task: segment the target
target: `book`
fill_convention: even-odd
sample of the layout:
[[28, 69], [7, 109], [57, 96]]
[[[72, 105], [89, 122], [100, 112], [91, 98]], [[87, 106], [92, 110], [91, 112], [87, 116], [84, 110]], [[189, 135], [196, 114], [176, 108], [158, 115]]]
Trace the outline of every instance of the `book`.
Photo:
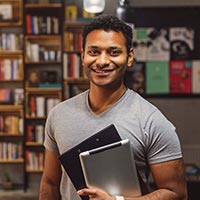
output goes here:
[[190, 61], [181, 60], [177, 61], [174, 60], [170, 61], [170, 93], [191, 93], [191, 79], [192, 73], [192, 62]]
[[200, 60], [193, 60], [192, 63], [192, 93], [200, 93]]
[[11, 97], [11, 90], [9, 89], [5, 89], [7, 88], [3, 89], [5, 88], [1, 89], [0, 90], [0, 102], [3, 103], [8, 103], [10, 101]]
[[168, 66], [169, 68], [169, 63], [165, 61], [149, 61], [147, 62], [146, 63], [146, 93], [149, 94], [168, 94], [169, 92], [169, 71]]
[[22, 88], [15, 88], [14, 91], [14, 104], [17, 105], [22, 105], [24, 101], [24, 89]]
[[125, 75], [125, 83], [128, 88], [132, 89], [137, 92], [141, 94], [144, 94], [145, 92], [145, 62], [135, 62], [131, 68], [127, 68]]
[[135, 57], [136, 61], [140, 62], [148, 60], [147, 59], [147, 50], [148, 48], [147, 43], [148, 39], [147, 34], [147, 28], [135, 28], [134, 33], [134, 39], [133, 44]]
[[169, 35], [171, 51], [171, 58], [172, 60], [176, 60], [191, 59], [193, 54], [194, 48], [194, 29], [186, 27], [171, 27], [169, 30]]
[[147, 30], [148, 40], [147, 47], [148, 45], [147, 52], [147, 60], [150, 61], [169, 61], [170, 59], [170, 46], [168, 34], [168, 30], [163, 28], [160, 29], [156, 28], [148, 28]]
[[65, 8], [65, 19], [68, 20], [76, 20], [78, 17], [78, 9], [76, 5], [66, 5]]
[[11, 4], [0, 4], [0, 21], [12, 20], [13, 16], [13, 9]]

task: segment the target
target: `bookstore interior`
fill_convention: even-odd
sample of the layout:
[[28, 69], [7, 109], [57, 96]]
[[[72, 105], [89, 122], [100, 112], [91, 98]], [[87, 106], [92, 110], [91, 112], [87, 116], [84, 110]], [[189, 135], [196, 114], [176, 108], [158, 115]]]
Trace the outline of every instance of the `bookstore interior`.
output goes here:
[[[88, 22], [97, 14], [88, 12], [87, 3], [91, 1], [85, 0], [83, 5], [75, 1], [63, 0], [0, 0], [0, 7], [0, 191], [4, 190], [8, 193], [13, 190], [22, 189], [24, 193], [32, 187], [38, 187], [40, 178], [43, 170], [44, 149], [43, 145], [45, 120], [50, 110], [58, 103], [88, 89], [88, 81], [84, 75], [81, 66], [80, 52], [81, 48], [81, 27]], [[126, 71], [125, 84], [129, 87], [156, 104], [163, 106], [167, 110], [166, 104], [178, 105], [176, 114], [174, 117], [174, 108], [169, 114], [174, 120], [179, 110], [183, 111], [178, 115], [184, 116], [183, 109], [192, 118], [188, 122], [191, 128], [184, 127], [186, 131], [191, 130], [195, 132], [193, 141], [185, 132], [182, 140], [185, 145], [183, 150], [188, 159], [186, 167], [187, 180], [193, 184], [200, 183], [200, 163], [199, 154], [200, 148], [198, 128], [194, 128], [191, 121], [199, 118], [198, 113], [193, 115], [189, 109], [187, 110], [187, 105], [199, 106], [198, 102], [200, 98], [200, 32], [198, 20], [193, 20], [200, 17], [200, 7], [173, 7], [169, 9], [165, 7], [137, 7], [133, 9], [121, 3], [117, 9], [116, 15], [126, 20], [134, 30], [134, 38], [133, 45], [136, 59], [132, 67]], [[102, 0], [100, 9], [95, 12], [102, 13], [106, 2]], [[178, 125], [186, 122], [182, 120]], [[198, 188], [195, 184], [192, 188]]]

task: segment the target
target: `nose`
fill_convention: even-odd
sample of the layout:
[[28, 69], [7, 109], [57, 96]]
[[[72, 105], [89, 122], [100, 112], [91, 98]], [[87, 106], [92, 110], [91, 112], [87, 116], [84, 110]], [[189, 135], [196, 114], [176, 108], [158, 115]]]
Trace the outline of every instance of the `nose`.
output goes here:
[[110, 62], [109, 55], [103, 52], [100, 54], [99, 53], [99, 57], [98, 55], [96, 62], [98, 68], [99, 66], [101, 68], [109, 65]]

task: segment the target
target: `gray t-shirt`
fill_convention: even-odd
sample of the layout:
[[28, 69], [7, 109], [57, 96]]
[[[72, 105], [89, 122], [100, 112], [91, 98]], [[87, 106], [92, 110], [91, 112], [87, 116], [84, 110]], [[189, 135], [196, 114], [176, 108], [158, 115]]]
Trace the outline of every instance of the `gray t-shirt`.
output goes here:
[[[129, 139], [131, 143], [138, 172], [144, 193], [148, 189], [149, 168], [149, 164], [158, 163], [175, 159], [183, 157], [182, 156], [179, 140], [175, 131], [175, 127], [168, 121], [158, 109], [132, 90], [128, 89], [124, 95], [111, 107], [107, 110], [100, 114], [95, 114], [91, 109], [88, 102], [88, 91], [62, 102], [56, 106], [50, 111], [46, 124], [45, 139], [44, 144], [47, 149], [56, 153], [61, 154], [110, 124], [114, 124], [122, 139]], [[64, 170], [62, 168], [61, 192], [63, 200], [80, 200], [80, 197], [77, 196], [76, 191]]]

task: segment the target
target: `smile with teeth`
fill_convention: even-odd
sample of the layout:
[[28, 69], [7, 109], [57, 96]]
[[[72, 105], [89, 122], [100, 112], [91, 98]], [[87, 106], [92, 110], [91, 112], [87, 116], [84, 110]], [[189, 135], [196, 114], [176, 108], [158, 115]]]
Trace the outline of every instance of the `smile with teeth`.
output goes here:
[[103, 70], [97, 69], [93, 69], [91, 70], [97, 73], [103, 73], [101, 74], [106, 73], [113, 71], [115, 69], [109, 69]]

